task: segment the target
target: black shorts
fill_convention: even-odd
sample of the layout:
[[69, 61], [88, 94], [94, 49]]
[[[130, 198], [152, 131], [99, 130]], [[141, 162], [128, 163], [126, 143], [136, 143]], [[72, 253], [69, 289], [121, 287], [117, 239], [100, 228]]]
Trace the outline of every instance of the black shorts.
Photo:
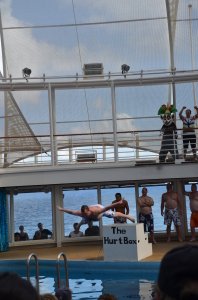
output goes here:
[[195, 149], [196, 147], [196, 137], [195, 133], [190, 133], [192, 134], [183, 134], [183, 148], [186, 149], [188, 148], [189, 142], [190, 144], [192, 149]]

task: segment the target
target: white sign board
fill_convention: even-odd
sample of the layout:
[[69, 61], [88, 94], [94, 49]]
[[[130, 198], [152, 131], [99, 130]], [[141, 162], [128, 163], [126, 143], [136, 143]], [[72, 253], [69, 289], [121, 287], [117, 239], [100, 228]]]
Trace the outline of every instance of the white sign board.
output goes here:
[[103, 226], [103, 244], [104, 260], [109, 261], [138, 261], [148, 256], [152, 255], [152, 244], [148, 242], [148, 234], [144, 232], [143, 224], [119, 224], [107, 225]]

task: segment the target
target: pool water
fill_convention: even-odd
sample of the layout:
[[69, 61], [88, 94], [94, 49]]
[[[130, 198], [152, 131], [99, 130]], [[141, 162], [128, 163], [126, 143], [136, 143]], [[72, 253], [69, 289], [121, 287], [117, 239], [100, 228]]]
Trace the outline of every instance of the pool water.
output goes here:
[[[127, 299], [148, 299], [152, 299], [152, 292], [157, 276], [159, 268], [159, 263], [139, 262], [115, 262], [93, 261], [68, 261], [69, 285], [72, 291], [72, 299], [76, 300], [97, 299], [101, 294], [110, 293], [115, 295], [118, 300]], [[54, 294], [57, 286], [56, 261], [40, 260], [39, 263], [39, 280], [40, 292], [41, 294], [49, 292]], [[26, 278], [26, 261], [23, 260], [19, 261], [0, 261], [0, 271], [15, 271], [23, 277]], [[62, 260], [60, 265], [61, 281], [61, 287], [65, 287], [65, 272]], [[30, 267], [31, 282], [35, 287], [35, 266], [32, 260]]]

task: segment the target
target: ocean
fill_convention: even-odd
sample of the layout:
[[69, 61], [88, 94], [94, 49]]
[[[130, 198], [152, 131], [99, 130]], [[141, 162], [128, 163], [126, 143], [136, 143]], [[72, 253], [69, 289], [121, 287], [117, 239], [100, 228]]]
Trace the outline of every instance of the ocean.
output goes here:
[[[51, 193], [40, 193], [29, 193], [19, 194], [14, 196], [14, 229], [16, 233], [20, 225], [24, 225], [25, 230], [28, 234], [30, 239], [32, 239], [35, 231], [38, 229], [37, 225], [40, 221], [45, 226], [43, 227], [53, 231], [52, 224], [52, 216]], [[92, 205], [97, 203], [97, 190], [93, 189], [85, 190], [64, 191], [64, 207], [76, 210], [78, 210], [83, 204]], [[135, 201], [135, 190], [131, 187], [127, 187], [125, 188], [120, 188], [102, 189], [101, 194], [102, 204], [105, 206], [110, 204], [115, 198], [114, 196], [116, 192], [120, 192], [123, 198], [127, 200], [129, 204], [130, 212], [137, 220]], [[161, 211], [160, 206], [162, 193], [166, 192], [166, 186], [147, 186], [148, 190], [148, 195], [154, 199], [153, 211], [155, 232], [165, 231], [166, 228], [163, 222], [163, 218], [161, 215]], [[68, 236], [73, 229], [73, 222], [80, 222], [80, 217], [70, 215], [64, 213], [64, 228], [65, 236]], [[188, 228], [189, 226], [190, 213], [188, 196], [186, 198]], [[112, 224], [112, 220], [105, 217], [102, 218], [103, 225]], [[87, 225], [83, 225], [80, 230], [83, 231], [87, 228]], [[187, 190], [190, 190], [190, 187], [186, 187]], [[140, 196], [141, 194], [141, 188], [140, 190]]]

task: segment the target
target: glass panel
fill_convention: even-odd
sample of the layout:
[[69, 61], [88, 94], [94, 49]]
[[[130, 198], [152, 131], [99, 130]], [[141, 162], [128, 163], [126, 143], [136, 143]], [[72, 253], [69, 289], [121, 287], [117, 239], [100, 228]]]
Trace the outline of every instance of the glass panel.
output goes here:
[[[136, 211], [135, 196], [135, 192], [133, 187], [128, 187], [126, 188], [110, 188], [102, 189], [101, 191], [102, 201], [102, 205], [106, 206], [111, 204], [115, 199], [115, 194], [117, 193], [121, 193], [122, 198], [126, 200], [127, 200], [129, 207], [129, 214], [131, 214], [136, 220]], [[111, 218], [103, 217], [102, 220], [103, 225], [109, 225], [114, 223], [114, 220]], [[130, 221], [127, 221], [127, 223], [130, 223]]]
[[[149, 186], [143, 186], [147, 188], [148, 192], [148, 196], [150, 196], [154, 201], [154, 205], [152, 208], [153, 215], [154, 219], [154, 232], [163, 231], [167, 230], [166, 229], [166, 227], [164, 224], [164, 219], [161, 215], [161, 200], [162, 194], [166, 192], [166, 186], [162, 185], [163, 186], [151, 186], [147, 185]], [[143, 195], [142, 194], [142, 188], [143, 187], [139, 188], [139, 196]], [[172, 229], [174, 229], [173, 226], [172, 224]]]
[[[92, 205], [97, 204], [97, 190], [93, 189], [94, 190], [80, 190], [68, 191], [64, 191], [64, 207], [69, 209], [76, 210], [80, 210], [82, 205]], [[80, 222], [82, 218], [77, 216], [69, 215], [71, 214], [64, 213], [64, 234], [67, 238], [74, 229], [73, 224], [77, 222], [78, 223]], [[87, 224], [81, 226], [80, 231], [84, 234], [88, 226]], [[98, 222], [94, 222], [94, 225], [98, 225]]]
[[51, 197], [51, 193], [36, 192], [34, 193], [27, 193], [14, 195], [14, 233], [19, 232], [19, 227], [23, 224], [25, 232], [27, 232], [29, 239], [33, 239], [35, 232], [39, 230], [38, 223], [42, 223], [43, 225], [44, 232], [41, 230], [43, 235], [37, 235], [37, 239], [42, 238], [42, 239], [47, 238], [51, 238], [52, 226], [52, 210]]

